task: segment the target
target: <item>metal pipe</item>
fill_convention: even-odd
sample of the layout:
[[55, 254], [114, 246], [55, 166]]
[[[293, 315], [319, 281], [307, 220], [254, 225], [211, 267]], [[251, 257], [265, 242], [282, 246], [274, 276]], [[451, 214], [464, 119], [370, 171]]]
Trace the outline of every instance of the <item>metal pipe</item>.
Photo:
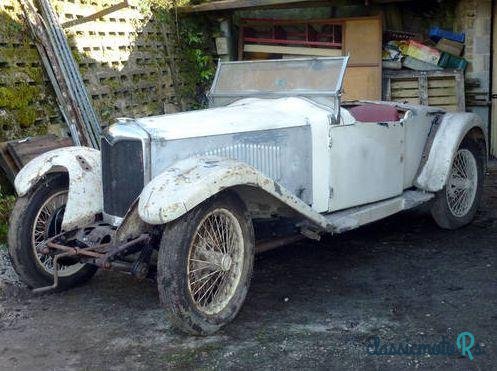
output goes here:
[[[50, 3], [45, 0], [41, 0], [42, 10], [46, 20], [51, 35], [55, 45], [58, 50], [58, 56], [62, 62], [66, 73], [66, 77], [76, 100], [78, 101], [78, 106], [83, 110], [83, 118], [85, 122], [85, 126], [89, 129], [88, 125], [92, 123], [89, 120], [89, 103], [82, 99], [81, 89], [84, 88], [79, 71], [76, 66], [65, 36], [62, 32], [56, 15]], [[93, 145], [94, 143], [94, 136], [90, 130], [89, 135]]]
[[293, 235], [295, 236], [290, 236], [278, 238], [270, 240], [265, 240], [259, 243], [255, 246], [256, 253], [261, 253], [267, 251], [286, 245], [305, 239], [306, 237], [302, 235]]
[[80, 74], [79, 69], [73, 57], [66, 37], [62, 30], [57, 17], [50, 3], [46, 0], [40, 0], [42, 13], [45, 19], [45, 24], [51, 41], [55, 49], [57, 50], [56, 57], [62, 67], [64, 78], [69, 87], [71, 95], [76, 102], [80, 111], [82, 122], [86, 130], [87, 139], [94, 148], [99, 148], [99, 142], [100, 126], [95, 112], [92, 106]]
[[48, 248], [42, 250], [42, 253], [47, 254], [50, 252], [49, 248], [60, 250], [66, 252], [71, 252], [75, 254], [73, 255], [81, 255], [96, 258], [101, 258], [105, 256], [107, 254], [95, 252], [90, 250], [78, 248], [76, 247], [70, 247], [58, 244], [50, 241], [51, 242], [47, 242], [47, 246]]
[[59, 275], [58, 273], [59, 269], [58, 260], [61, 258], [72, 256], [76, 255], [76, 253], [72, 251], [68, 251], [63, 253], [56, 256], [55, 257], [53, 263], [53, 279], [54, 281], [52, 285], [34, 289], [32, 291], [37, 294], [42, 293], [53, 290], [57, 288], [59, 283]]

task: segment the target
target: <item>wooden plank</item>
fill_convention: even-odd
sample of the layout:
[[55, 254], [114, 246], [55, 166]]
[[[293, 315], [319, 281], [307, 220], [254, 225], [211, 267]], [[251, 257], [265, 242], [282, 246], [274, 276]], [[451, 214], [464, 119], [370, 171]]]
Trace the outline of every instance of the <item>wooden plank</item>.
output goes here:
[[444, 78], [442, 79], [438, 78], [434, 79], [432, 78], [428, 78], [428, 86], [429, 88], [442, 87], [442, 88], [447, 87], [455, 87], [456, 85], [456, 81], [453, 75], [450, 77]]
[[366, 19], [362, 19], [349, 20], [345, 20], [344, 25], [344, 32], [343, 43], [344, 55], [350, 55], [349, 66], [355, 64], [366, 64], [379, 65], [381, 69], [382, 47], [382, 26], [380, 18]]
[[374, 67], [349, 67], [346, 71], [344, 79], [342, 100], [346, 101], [364, 99], [377, 100], [381, 100], [381, 76], [378, 72], [378, 69]]
[[404, 89], [400, 90], [392, 90], [391, 95], [393, 99], [413, 97], [419, 97], [420, 95], [419, 89]]
[[0, 166], [9, 181], [13, 186], [14, 180], [17, 173], [19, 171], [19, 167], [16, 165], [14, 160], [8, 152], [7, 146], [7, 142], [2, 142], [4, 143], [0, 143]]
[[344, 19], [343, 34], [343, 55], [350, 55], [349, 65], [344, 78], [344, 100], [362, 99], [381, 100], [382, 96], [382, 57], [381, 53], [382, 49], [382, 21], [380, 17], [369, 17], [367, 18]]
[[429, 97], [428, 100], [428, 104], [431, 105], [437, 106], [442, 105], [453, 105], [453, 104], [457, 105], [458, 103], [457, 97], [453, 96], [449, 97]]
[[458, 102], [458, 110], [464, 112], [466, 107], [465, 106], [465, 92], [464, 77], [464, 73], [463, 71], [459, 71], [455, 78], [456, 82], [456, 90]]
[[310, 56], [320, 56], [333, 57], [342, 55], [342, 49], [309, 48], [305, 47], [291, 47], [283, 46], [267, 45], [249, 44], [245, 44], [244, 48], [244, 52], [264, 53], [277, 54], [295, 55]]
[[419, 98], [407, 98], [403, 99], [400, 98], [396, 99], [392, 99], [392, 101], [400, 102], [402, 103], [413, 104], [420, 105]]
[[125, 0], [121, 2], [99, 11], [90, 15], [63, 23], [60, 25], [64, 28], [68, 28], [71, 27], [96, 20], [102, 17], [129, 6], [128, 0]]
[[405, 78], [418, 78], [422, 74], [427, 74], [431, 78], [435, 79], [437, 78], [452, 77], [452, 78], [456, 75], [461, 73], [461, 70], [447, 69], [437, 71], [425, 71], [403, 70], [385, 70], [384, 76], [398, 79]]
[[420, 104], [425, 105], [429, 104], [428, 103], [428, 89], [427, 84], [428, 86], [427, 76], [423, 74], [419, 78], [419, 88], [418, 90], [419, 94], [419, 98]]
[[419, 83], [418, 79], [408, 80], [403, 80], [391, 79], [391, 85], [392, 89], [410, 89], [408, 88], [418, 89]]
[[291, 6], [303, 5], [310, 6], [330, 6], [330, 1], [303, 0], [223, 0], [219, 1], [214, 1], [198, 5], [178, 7], [178, 13], [184, 13], [207, 12], [240, 9], [253, 8], [268, 7]]
[[386, 83], [384, 87], [385, 91], [386, 100], [389, 101], [391, 100], [392, 88], [391, 82], [392, 83], [391, 79], [387, 79]]
[[432, 97], [439, 96], [456, 96], [456, 89], [454, 88], [429, 88], [428, 91], [428, 96]]
[[[307, 8], [314, 7], [320, 7], [341, 6], [350, 5], [350, 1], [344, 0], [220, 0], [216, 1], [206, 2], [202, 4], [178, 7], [178, 13], [191, 13], [202, 12], [225, 11], [231, 11], [239, 9], [256, 8], [273, 8], [277, 9], [282, 8], [298, 8], [303, 7]], [[412, 1], [413, 0], [372, 0], [373, 3], [384, 4], [386, 3]]]
[[59, 138], [52, 134], [38, 137], [32, 137], [21, 140], [7, 142], [7, 148], [8, 152], [12, 157], [17, 167], [20, 169], [24, 166], [31, 160], [39, 155], [54, 149], [71, 146], [72, 142], [70, 138]]

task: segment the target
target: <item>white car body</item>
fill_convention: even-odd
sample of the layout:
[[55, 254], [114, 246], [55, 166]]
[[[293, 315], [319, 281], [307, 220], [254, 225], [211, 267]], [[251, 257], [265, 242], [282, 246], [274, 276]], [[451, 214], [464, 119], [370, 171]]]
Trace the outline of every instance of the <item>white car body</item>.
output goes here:
[[[430, 200], [436, 192], [444, 187], [454, 155], [463, 138], [470, 135], [486, 143], [486, 128], [479, 117], [470, 113], [447, 113], [441, 109], [390, 102], [357, 102], [340, 106], [341, 84], [347, 61], [346, 57], [272, 62], [278, 69], [264, 73], [266, 64], [254, 62], [221, 63], [211, 94], [211, 109], [137, 119], [123, 119], [108, 129], [102, 140], [107, 142], [101, 161], [97, 151], [80, 148], [59, 149], [43, 155], [29, 163], [18, 175], [15, 182], [17, 192], [22, 196], [48, 172], [59, 170], [68, 171], [70, 180], [69, 198], [63, 221], [64, 230], [84, 227], [92, 215], [102, 214], [126, 235], [140, 232], [140, 223], [125, 223], [127, 219], [151, 225], [167, 223], [183, 215], [202, 202], [228, 188], [238, 193], [255, 217], [262, 218], [288, 214], [301, 219], [302, 231], [337, 232], [354, 228]], [[392, 106], [399, 112], [399, 119], [394, 121], [366, 122], [356, 120], [347, 107], [366, 105]], [[301, 73], [291, 76], [293, 63], [298, 68], [306, 67], [306, 84], [317, 76], [311, 87], [299, 88]], [[270, 78], [280, 90], [254, 90], [250, 85]], [[335, 69], [335, 85], [328, 89], [321, 87], [329, 82], [328, 77], [320, 81], [318, 72], [328, 76], [326, 63]], [[140, 145], [112, 154], [111, 149], [118, 143], [133, 143]], [[242, 90], [235, 92], [219, 87], [231, 80]], [[242, 81], [236, 80], [248, 71], [249, 75]], [[141, 172], [133, 172], [136, 163]], [[82, 161], [91, 164], [86, 169]]]

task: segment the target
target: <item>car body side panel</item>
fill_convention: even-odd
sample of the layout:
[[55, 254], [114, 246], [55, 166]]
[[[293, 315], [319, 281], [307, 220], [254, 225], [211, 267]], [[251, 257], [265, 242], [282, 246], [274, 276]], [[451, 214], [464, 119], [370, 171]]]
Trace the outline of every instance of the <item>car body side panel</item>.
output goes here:
[[404, 144], [405, 142], [404, 171], [403, 188], [407, 189], [413, 186], [417, 173], [418, 173], [423, 154], [430, 131], [433, 124], [442, 113], [430, 113], [425, 110], [413, 109], [407, 112], [404, 120], [405, 134]]
[[485, 138], [485, 142], [488, 143], [486, 139], [486, 128], [480, 117], [472, 113], [446, 113], [438, 126], [433, 142], [425, 155], [427, 156], [427, 161], [423, 164], [415, 181], [415, 185], [419, 188], [431, 192], [436, 192], [441, 190], [444, 186], [447, 180], [454, 156], [461, 142], [469, 131], [474, 128], [480, 128]]
[[323, 216], [313, 210], [300, 199], [279, 184], [245, 163], [220, 157], [209, 156], [185, 159], [176, 163], [146, 185], [139, 199], [138, 210], [140, 217], [147, 223], [157, 225], [172, 221], [183, 215], [202, 202], [228, 188], [239, 186], [252, 186], [270, 194], [302, 215], [323, 228], [328, 224]]
[[312, 204], [313, 187], [312, 180], [312, 142], [310, 125], [305, 125], [271, 130], [263, 130], [230, 134], [215, 135], [164, 141], [153, 141], [151, 149], [152, 158], [161, 160], [152, 162], [152, 179], [162, 173], [175, 163], [186, 158], [201, 156], [217, 156], [239, 161], [252, 166], [269, 178], [277, 182], [301, 199], [308, 205]]
[[100, 151], [85, 147], [67, 147], [50, 151], [37, 157], [24, 166], [18, 174], [15, 180], [15, 188], [20, 197], [25, 196], [47, 173], [59, 171], [69, 173], [69, 192], [62, 225], [63, 230], [68, 230], [85, 225], [92, 222], [96, 214], [102, 212], [103, 202]]
[[330, 211], [335, 211], [382, 200], [400, 195], [403, 189], [404, 126], [399, 122], [380, 123], [366, 122], [356, 122], [350, 125], [336, 125], [331, 128], [330, 181], [332, 192], [330, 199]]

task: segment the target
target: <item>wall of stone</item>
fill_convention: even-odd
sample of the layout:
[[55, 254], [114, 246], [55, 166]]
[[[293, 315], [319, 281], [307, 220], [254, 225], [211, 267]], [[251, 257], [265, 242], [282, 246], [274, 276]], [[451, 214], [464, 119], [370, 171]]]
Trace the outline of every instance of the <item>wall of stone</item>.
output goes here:
[[[166, 47], [165, 37], [173, 38], [173, 31], [167, 23], [157, 21], [151, 11], [140, 1], [137, 6], [128, 7], [91, 22], [69, 28], [67, 32], [73, 54], [79, 66], [90, 97], [103, 125], [111, 123], [115, 118], [126, 116], [131, 117], [158, 114], [176, 109], [178, 99], [174, 87], [169, 62], [170, 56]], [[45, 75], [35, 46], [21, 15], [21, 10], [17, 0], [2, 0], [0, 7], [0, 112], [1, 141], [51, 131], [58, 131], [63, 126], [51, 87]], [[83, 17], [119, 2], [119, 0], [51, 0], [61, 23]]]
[[454, 26], [457, 31], [465, 32], [466, 36], [466, 41], [464, 53], [464, 57], [468, 60], [469, 64], [466, 73], [466, 92], [469, 109], [478, 113], [486, 122], [488, 119], [489, 107], [485, 105], [488, 101], [490, 87], [491, 65], [491, 41], [492, 19], [492, 0], [460, 0], [457, 5], [456, 10], [457, 17]]

